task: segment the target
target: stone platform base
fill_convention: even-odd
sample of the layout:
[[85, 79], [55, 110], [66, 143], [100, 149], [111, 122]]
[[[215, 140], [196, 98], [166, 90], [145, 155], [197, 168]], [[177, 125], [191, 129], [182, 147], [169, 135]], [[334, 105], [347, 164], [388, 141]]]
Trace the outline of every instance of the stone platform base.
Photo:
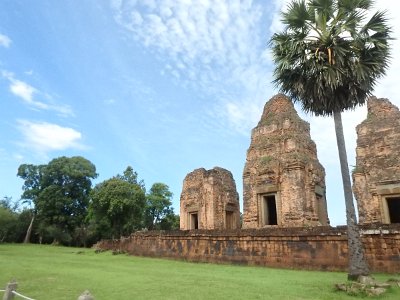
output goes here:
[[[94, 246], [99, 249], [128, 253], [132, 255], [175, 259], [199, 262], [225, 263], [262, 266], [282, 268], [347, 271], [347, 255], [348, 249], [346, 231], [346, 226], [338, 227], [288, 228], [278, 228], [227, 230], [157, 231], [137, 232], [128, 237], [117, 240], [103, 240]], [[368, 262], [372, 272], [400, 273], [400, 224], [392, 224], [390, 225], [378, 225], [360, 226], [363, 241]]]

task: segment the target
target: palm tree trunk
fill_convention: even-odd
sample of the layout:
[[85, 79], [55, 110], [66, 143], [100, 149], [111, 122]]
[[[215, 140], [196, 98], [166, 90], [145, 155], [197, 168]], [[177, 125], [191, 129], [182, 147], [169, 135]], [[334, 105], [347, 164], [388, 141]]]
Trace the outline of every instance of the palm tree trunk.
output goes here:
[[347, 231], [348, 241], [348, 259], [349, 267], [348, 280], [357, 280], [360, 275], [368, 276], [370, 273], [368, 265], [366, 260], [357, 222], [354, 204], [349, 170], [348, 165], [342, 122], [341, 116], [341, 112], [334, 112], [334, 119], [336, 136], [340, 162], [344, 193], [346, 210]]

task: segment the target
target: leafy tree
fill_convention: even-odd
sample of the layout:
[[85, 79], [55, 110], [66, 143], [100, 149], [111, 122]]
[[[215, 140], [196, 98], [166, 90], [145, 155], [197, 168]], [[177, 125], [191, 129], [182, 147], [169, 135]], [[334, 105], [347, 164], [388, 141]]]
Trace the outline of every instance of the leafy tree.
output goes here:
[[146, 226], [149, 230], [160, 229], [166, 229], [161, 227], [162, 224], [164, 228], [169, 226], [167, 220], [162, 223], [160, 222], [167, 217], [169, 218], [172, 226], [173, 222], [172, 216], [174, 215], [171, 201], [173, 194], [169, 191], [169, 187], [165, 184], [161, 183], [154, 183], [151, 188], [147, 196], [146, 213]]
[[18, 169], [17, 176], [22, 178], [24, 181], [23, 190], [23, 194], [21, 195], [21, 199], [24, 203], [34, 207], [31, 211], [31, 219], [24, 239], [24, 243], [29, 243], [36, 214], [36, 209], [37, 199], [39, 194], [41, 190], [41, 184], [42, 172], [44, 165], [21, 164]]
[[173, 213], [173, 211], [172, 211], [166, 215], [165, 216], [157, 225], [157, 227], [161, 230], [179, 230], [180, 226], [180, 216]]
[[[12, 242], [18, 242], [16, 243], [24, 242], [26, 237], [27, 227], [28, 229], [31, 224], [31, 230], [34, 234], [37, 228], [36, 227], [36, 222], [32, 224], [32, 216], [33, 214], [32, 209], [28, 208], [24, 208], [22, 211], [18, 211], [18, 218], [16, 226], [14, 229], [14, 237]], [[38, 242], [38, 237], [37, 235], [33, 234], [30, 238], [30, 242]]]
[[17, 211], [19, 204], [18, 202], [14, 202], [12, 201], [12, 197], [8, 197], [6, 196], [1, 200], [0, 201], [0, 207], [2, 207], [14, 212]]
[[367, 20], [367, 13], [372, 7], [374, 1], [368, 0], [294, 0], [287, 6], [287, 11], [282, 13], [282, 18], [285, 28], [282, 32], [274, 34], [270, 41], [275, 63], [274, 82], [283, 92], [288, 94], [295, 102], [300, 102], [305, 111], [318, 115], [334, 117], [335, 127], [340, 160], [346, 207], [346, 216], [348, 229], [349, 261], [349, 279], [356, 279], [360, 275], [368, 275], [369, 271], [358, 230], [353, 199], [341, 118], [341, 112], [363, 104], [371, 93], [378, 79], [385, 74], [389, 61], [389, 43], [391, 30], [387, 24], [386, 12], [376, 12]]
[[4, 197], [0, 202], [0, 242], [22, 242], [24, 237], [25, 232], [30, 220], [30, 214], [26, 215], [26, 209], [19, 212], [19, 202], [13, 202], [11, 197]]
[[119, 174], [115, 177], [117, 178], [130, 183], [133, 184], [138, 185], [143, 189], [141, 190], [145, 191], [145, 185], [143, 180], [138, 181], [138, 175], [136, 171], [135, 172], [131, 166], [128, 166], [123, 173], [123, 175], [119, 175]]
[[0, 200], [0, 242], [11, 242], [13, 241], [13, 237], [12, 237], [14, 229], [17, 223], [18, 215], [13, 209], [12, 206], [11, 202], [11, 198], [7, 197], [4, 197], [4, 199]]
[[89, 195], [92, 185], [91, 180], [97, 177], [95, 166], [88, 160], [82, 157], [60, 157], [52, 160], [43, 169], [41, 181], [41, 191], [37, 199], [36, 207], [42, 221], [49, 229], [49, 235], [54, 237], [54, 241], [64, 241], [69, 243], [75, 230], [85, 219], [89, 202]]
[[134, 172], [129, 172], [130, 176], [125, 176], [117, 175], [116, 177], [103, 181], [95, 186], [91, 194], [90, 214], [91, 224], [95, 226], [99, 238], [113, 238], [128, 235], [134, 231], [140, 229], [142, 226], [146, 200], [145, 193], [142, 186], [137, 181], [137, 174]]
[[24, 209], [20, 212], [19, 201], [12, 201], [12, 197], [4, 197], [0, 202], [0, 242], [22, 242], [24, 238], [26, 231], [31, 219], [31, 214], [29, 209]]
[[18, 218], [16, 213], [2, 206], [0, 206], [0, 242], [10, 242], [10, 236], [12, 233], [13, 229], [16, 224]]
[[[70, 243], [76, 227], [80, 226], [86, 217], [89, 200], [89, 195], [91, 188], [91, 180], [97, 177], [95, 166], [89, 161], [82, 157], [79, 156], [75, 157], [60, 157], [52, 160], [46, 165], [21, 165], [18, 170], [18, 176], [25, 180], [23, 188], [24, 192], [21, 198], [31, 202], [34, 206], [33, 211], [34, 212], [31, 223], [30, 228], [32, 227], [34, 218], [37, 217], [39, 223], [38, 230], [41, 237], [47, 241], [52, 239], [55, 242]], [[28, 241], [30, 234], [27, 234]]]

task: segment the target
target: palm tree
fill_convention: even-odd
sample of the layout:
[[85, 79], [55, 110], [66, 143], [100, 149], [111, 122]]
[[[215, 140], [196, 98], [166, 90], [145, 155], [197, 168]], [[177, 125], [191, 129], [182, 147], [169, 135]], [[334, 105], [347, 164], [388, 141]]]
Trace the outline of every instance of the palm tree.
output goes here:
[[348, 279], [355, 280], [361, 275], [369, 275], [369, 269], [365, 256], [357, 224], [343, 132], [341, 117], [341, 111], [354, 108], [365, 103], [367, 97], [371, 95], [377, 80], [385, 74], [390, 58], [389, 53], [390, 27], [388, 26], [385, 12], [376, 12], [370, 19], [366, 18], [374, 2], [370, 0], [294, 0], [287, 6], [287, 11], [282, 13], [282, 21], [285, 27], [282, 32], [274, 34], [270, 41], [275, 63], [274, 82], [281, 91], [289, 95], [294, 102], [300, 102], [304, 111], [318, 115], [334, 117], [335, 127], [343, 182], [346, 210], [349, 256], [349, 268]]

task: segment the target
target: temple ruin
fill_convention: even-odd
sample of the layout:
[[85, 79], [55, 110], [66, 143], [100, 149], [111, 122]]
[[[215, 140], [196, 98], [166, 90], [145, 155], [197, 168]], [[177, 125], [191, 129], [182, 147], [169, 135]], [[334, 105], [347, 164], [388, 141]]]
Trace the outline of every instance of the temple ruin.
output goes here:
[[359, 220], [360, 224], [377, 223], [400, 223], [400, 112], [398, 108], [386, 99], [379, 99], [375, 97], [371, 97], [367, 102], [368, 114], [366, 119], [356, 127], [357, 133], [356, 165], [353, 171], [353, 189], [358, 206]]
[[311, 140], [309, 123], [299, 117], [290, 99], [280, 93], [269, 100], [265, 105], [261, 119], [256, 127], [252, 130], [251, 143], [247, 153], [247, 157], [243, 175], [244, 202], [243, 223], [242, 228], [260, 228], [268, 226], [294, 227], [303, 226], [329, 225], [327, 210], [325, 187], [325, 172], [317, 157], [316, 144]]
[[216, 167], [210, 170], [206, 170], [203, 168], [197, 169], [187, 175], [184, 180], [182, 193], [180, 200], [180, 230], [207, 229], [236, 229], [240, 228], [240, 216], [239, 197], [236, 189], [236, 185], [231, 172], [222, 168]]
[[[224, 230], [240, 228], [239, 202], [234, 180], [230, 171], [217, 167], [211, 170], [197, 169], [185, 176], [180, 202], [180, 231], [137, 231], [127, 237], [100, 241], [95, 248], [127, 253], [138, 256], [158, 257], [201, 262], [242, 264], [282, 268], [333, 271], [348, 271], [348, 252], [349, 245], [347, 227], [315, 226], [329, 225], [325, 195], [325, 173], [317, 158], [316, 144], [311, 140], [309, 124], [298, 116], [291, 101], [283, 95], [276, 95], [265, 105], [262, 117], [257, 127], [253, 129], [243, 175], [244, 191], [244, 205], [243, 228], [257, 228], [257, 230]], [[385, 99], [371, 98], [368, 102], [368, 118], [357, 127], [357, 165], [353, 172], [354, 190], [358, 203], [361, 224], [360, 233], [371, 272], [383, 272], [398, 273], [400, 266], [400, 160], [400, 111]]]

